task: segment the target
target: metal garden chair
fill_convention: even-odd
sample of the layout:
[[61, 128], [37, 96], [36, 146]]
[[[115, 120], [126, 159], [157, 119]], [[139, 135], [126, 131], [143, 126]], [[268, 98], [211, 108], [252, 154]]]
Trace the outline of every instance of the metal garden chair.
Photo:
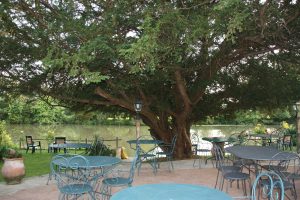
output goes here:
[[284, 200], [284, 193], [285, 189], [284, 187], [284, 183], [280, 175], [272, 171], [267, 171], [269, 172], [263, 172], [259, 174], [253, 184], [252, 189], [251, 200], [261, 199], [259, 198], [261, 197], [265, 197], [270, 200]]
[[[171, 171], [171, 167], [173, 171], [174, 170], [173, 161], [172, 163], [173, 157], [173, 156], [175, 149], [177, 138], [177, 134], [175, 134], [172, 139], [172, 142], [169, 144], [163, 144], [159, 146], [161, 147], [163, 151], [159, 152], [158, 152], [155, 154], [159, 157], [157, 158], [161, 157], [165, 157], [167, 158], [169, 171]], [[158, 163], [158, 168], [159, 166], [159, 161]]]
[[218, 170], [218, 172], [215, 187], [216, 188], [218, 181], [220, 175], [220, 184], [219, 189], [223, 191], [223, 187], [225, 180], [227, 181], [226, 188], [226, 192], [228, 192], [228, 188], [230, 182], [230, 185], [233, 181], [237, 181], [237, 182], [241, 181], [245, 197], [246, 195], [247, 197], [246, 180], [248, 180], [249, 185], [251, 185], [250, 176], [251, 175], [241, 172], [241, 168], [240, 166], [228, 165], [225, 161], [224, 153], [222, 149], [218, 145], [214, 145], [213, 149], [214, 151], [216, 162], [216, 166]]
[[57, 185], [60, 192], [59, 199], [76, 199], [83, 196], [84, 199], [89, 199], [89, 197], [94, 200], [95, 199], [93, 189], [88, 179], [90, 173], [90, 169], [88, 161], [82, 156], [78, 155], [72, 156], [69, 160], [66, 156], [57, 155], [52, 158], [50, 166], [51, 170], [51, 174], [53, 175], [55, 180], [57, 181]]
[[134, 179], [135, 169], [136, 169], [139, 156], [140, 152], [139, 153], [140, 149], [141, 148], [137, 147], [135, 156], [132, 162], [131, 161], [131, 166], [129, 171], [119, 170], [112, 170], [111, 173], [107, 173], [107, 174], [102, 181], [102, 185], [100, 191], [100, 193], [102, 197], [102, 199], [107, 199], [109, 200], [112, 194], [112, 188], [117, 187], [131, 187]]
[[[291, 195], [293, 196], [295, 200], [297, 199], [297, 194], [294, 181], [296, 177], [300, 175], [298, 174], [297, 176], [297, 172], [291, 172], [289, 171], [291, 167], [293, 168], [294, 167], [289, 165], [293, 159], [295, 162], [299, 159], [298, 155], [297, 157], [287, 156], [287, 152], [280, 152], [272, 157], [272, 161], [269, 162], [269, 165], [264, 165], [263, 167], [269, 171], [272, 171], [278, 174], [282, 180], [284, 187], [284, 191], [289, 190], [291, 191]], [[289, 199], [292, 199], [286, 194], [285, 192], [285, 196]]]
[[201, 166], [201, 158], [200, 156], [204, 154], [206, 156], [207, 156], [211, 153], [211, 149], [209, 148], [205, 148], [205, 144], [202, 142], [201, 142], [197, 132], [194, 132], [191, 137], [192, 149], [193, 152], [197, 157], [198, 153], [200, 154], [199, 157], [194, 159], [193, 166], [194, 168], [195, 166], [197, 158], [198, 159], [198, 163], [199, 169]]
[[[153, 170], [153, 173], [156, 174], [157, 170], [157, 163], [156, 152], [157, 144], [150, 144], [146, 145], [147, 147], [144, 148], [144, 146], [142, 149], [142, 143], [145, 147], [145, 143], [144, 145], [142, 141], [145, 141], [150, 140], [148, 141], [155, 140], [150, 136], [149, 136], [143, 135], [145, 136], [141, 136], [137, 139], [137, 143], [136, 144], [139, 149], [138, 161], [137, 162], [138, 170], [138, 174], [139, 174], [143, 161], [144, 161], [148, 162], [151, 166]], [[148, 147], [149, 149], [144, 149]]]

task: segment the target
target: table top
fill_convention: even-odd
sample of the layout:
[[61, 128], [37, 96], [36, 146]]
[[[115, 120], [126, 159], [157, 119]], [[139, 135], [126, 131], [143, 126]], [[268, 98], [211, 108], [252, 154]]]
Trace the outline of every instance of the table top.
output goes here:
[[285, 152], [281, 151], [276, 148], [268, 146], [231, 146], [224, 149], [228, 152], [231, 153], [240, 158], [247, 159], [263, 161], [264, 160], [268, 160], [268, 161], [272, 160], [276, 161], [277, 160], [291, 160], [296, 159], [298, 155], [295, 153], [289, 152]]
[[63, 144], [49, 144], [49, 147], [54, 148], [58, 148], [56, 147], [63, 148], [91, 148], [92, 145], [91, 144], [83, 143], [65, 143]]
[[[106, 156], [83, 156], [88, 160], [90, 168], [99, 168], [112, 166], [117, 164], [121, 162], [121, 159], [116, 157]], [[55, 159], [54, 164], [59, 165], [62, 163], [58, 160], [56, 160]], [[65, 158], [69, 159], [71, 158], [71, 156]]]
[[203, 137], [202, 140], [208, 141], [214, 143], [218, 143], [232, 141], [233, 139], [232, 138], [220, 137]]
[[233, 199], [227, 194], [221, 191], [211, 188], [204, 186], [187, 184], [165, 183], [159, 184], [148, 184], [137, 186], [127, 188], [118, 192], [111, 197], [111, 200], [141, 200], [139, 199], [148, 200], [192, 200], [196, 199], [207, 200], [214, 200], [218, 199], [227, 200]]
[[127, 142], [130, 144], [136, 144], [138, 140], [139, 142], [141, 144], [152, 144], [156, 145], [164, 143], [164, 142], [160, 140], [150, 139], [144, 139], [136, 140], [136, 139], [134, 140], [128, 140]]

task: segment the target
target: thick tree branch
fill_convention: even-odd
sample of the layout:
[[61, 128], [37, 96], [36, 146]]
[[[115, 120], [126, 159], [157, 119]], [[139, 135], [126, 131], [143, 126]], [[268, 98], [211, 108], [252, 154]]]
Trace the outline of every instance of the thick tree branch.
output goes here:
[[182, 99], [184, 104], [184, 110], [186, 111], [190, 110], [191, 101], [190, 100], [186, 89], [186, 85], [184, 79], [182, 77], [181, 73], [179, 69], [176, 69], [175, 72], [175, 79], [177, 88]]

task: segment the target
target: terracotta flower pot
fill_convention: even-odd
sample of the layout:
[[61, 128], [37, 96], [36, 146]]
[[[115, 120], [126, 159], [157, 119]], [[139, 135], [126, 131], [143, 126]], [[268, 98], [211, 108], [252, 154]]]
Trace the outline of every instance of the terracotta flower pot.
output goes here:
[[25, 175], [25, 166], [23, 160], [23, 158], [4, 158], [4, 164], [2, 168], [2, 175], [5, 180], [7, 184], [19, 184]]

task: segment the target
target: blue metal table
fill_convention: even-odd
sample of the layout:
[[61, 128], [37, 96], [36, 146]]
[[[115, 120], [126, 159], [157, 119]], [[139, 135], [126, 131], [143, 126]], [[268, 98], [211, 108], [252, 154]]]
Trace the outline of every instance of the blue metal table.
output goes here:
[[[113, 168], [122, 161], [121, 160], [121, 159], [116, 157], [106, 156], [83, 156], [88, 160], [91, 171], [90, 177], [92, 184], [94, 188], [95, 193], [99, 193], [102, 180], [102, 178], [105, 174], [110, 172], [112, 168]], [[54, 164], [59, 166], [63, 163], [60, 162], [60, 160], [55, 160]], [[63, 154], [66, 155], [66, 158], [69, 159], [73, 156], [71, 154], [70, 156], [67, 154]], [[49, 179], [51, 179], [51, 172], [49, 175]]]
[[298, 158], [298, 154], [290, 152], [285, 152], [281, 151], [276, 148], [269, 146], [232, 146], [230, 147], [225, 148], [226, 151], [234, 155], [239, 158], [245, 159], [252, 160], [256, 162], [255, 167], [255, 172], [257, 176], [258, 174], [258, 162], [261, 161], [283, 161], [294, 160]]
[[[238, 157], [243, 159], [247, 159], [259, 161], [281, 160], [290, 160], [298, 158], [296, 153], [288, 152], [283, 152], [279, 150], [276, 148], [268, 146], [232, 146], [230, 147], [225, 148], [226, 151]], [[281, 156], [276, 157], [276, 153], [277, 154], [281, 152]]]
[[232, 200], [232, 198], [227, 194], [221, 191], [211, 188], [204, 186], [187, 184], [165, 183], [159, 184], [147, 184], [138, 186], [130, 187], [121, 191], [117, 193], [112, 196], [111, 200], [170, 200], [193, 200], [197, 199], [206, 200]]

